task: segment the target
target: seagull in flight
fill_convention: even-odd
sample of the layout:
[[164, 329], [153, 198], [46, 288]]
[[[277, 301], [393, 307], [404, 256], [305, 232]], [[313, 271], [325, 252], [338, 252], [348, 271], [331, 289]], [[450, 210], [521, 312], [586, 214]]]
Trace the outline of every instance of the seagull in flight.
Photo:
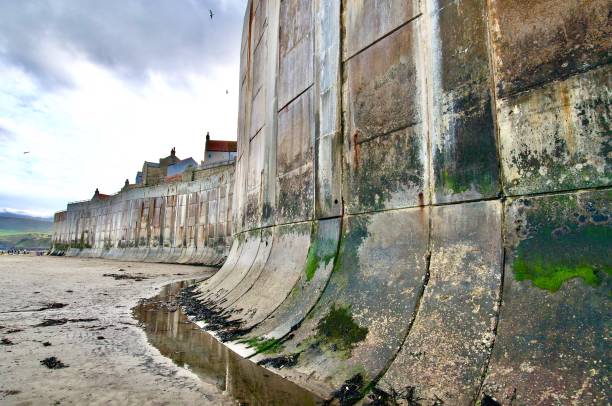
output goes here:
[[26, 151], [22, 153], [25, 154], [23, 155], [28, 154], [30, 153], [30, 151]]
[[226, 90], [226, 94], [229, 94], [229, 92], [230, 91]]
[[212, 20], [214, 15], [215, 15], [211, 9], [209, 9], [209, 11], [210, 19]]

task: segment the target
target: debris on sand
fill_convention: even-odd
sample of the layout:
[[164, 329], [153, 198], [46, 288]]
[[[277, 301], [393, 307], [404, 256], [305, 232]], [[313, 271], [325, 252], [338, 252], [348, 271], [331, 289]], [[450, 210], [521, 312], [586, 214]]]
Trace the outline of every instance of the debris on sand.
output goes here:
[[67, 304], [55, 302], [46, 303], [43, 307], [31, 309], [33, 308], [10, 310], [2, 313], [12, 313], [33, 312], [44, 311], [52, 309], [59, 309], [64, 307], [68, 305]]
[[67, 290], [64, 292], [68, 293], [72, 293], [75, 291], [71, 290]]
[[19, 394], [22, 391], [16, 390], [0, 390], [0, 397], [10, 396]]
[[105, 337], [103, 336], [97, 336], [97, 339], [100, 340], [105, 340]]
[[96, 321], [99, 319], [95, 318], [90, 318], [70, 319], [63, 318], [59, 319], [44, 319], [42, 323], [36, 325], [33, 327], [45, 327], [61, 325], [68, 323], [89, 322]]
[[49, 357], [39, 362], [42, 364], [46, 366], [47, 368], [52, 369], [59, 369], [68, 367], [69, 366], [65, 364], [55, 357]]
[[6, 338], [2, 338], [2, 340], [0, 340], [0, 345], [14, 345], [14, 344], [11, 340]]
[[64, 307], [68, 305], [67, 304], [56, 302], [50, 302], [52, 303], [48, 303], [42, 307], [36, 310], [39, 311], [43, 311], [53, 309], [59, 309]]
[[16, 333], [24, 331], [23, 329], [17, 328], [12, 328], [14, 329], [10, 329], [5, 332], [5, 334], [9, 334]]
[[126, 274], [104, 274], [101, 276], [106, 277], [111, 277], [115, 279], [116, 280], [128, 280], [141, 281], [148, 278], [144, 276], [138, 276]]
[[42, 345], [46, 347], [53, 345], [51, 343], [47, 341], [48, 342], [43, 342]]

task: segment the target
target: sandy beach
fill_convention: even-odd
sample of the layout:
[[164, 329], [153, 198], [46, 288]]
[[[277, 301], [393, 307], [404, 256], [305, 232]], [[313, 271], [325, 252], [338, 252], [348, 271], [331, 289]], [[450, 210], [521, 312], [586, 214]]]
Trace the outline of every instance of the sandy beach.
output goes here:
[[206, 267], [113, 261], [107, 260], [58, 257], [10, 256], [0, 256], [0, 404], [20, 405], [87, 404], [202, 404], [229, 405], [235, 403], [213, 385], [203, 382], [190, 372], [177, 366], [147, 342], [146, 336], [132, 316], [132, 309], [140, 299], [154, 296], [163, 285], [180, 280], [208, 278], [215, 270]]

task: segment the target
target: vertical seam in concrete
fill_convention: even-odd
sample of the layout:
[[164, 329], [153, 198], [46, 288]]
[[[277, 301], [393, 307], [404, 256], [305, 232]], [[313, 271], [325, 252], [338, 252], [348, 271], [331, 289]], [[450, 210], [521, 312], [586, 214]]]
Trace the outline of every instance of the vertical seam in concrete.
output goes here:
[[320, 118], [319, 116], [320, 112], [320, 75], [319, 62], [320, 58], [319, 49], [320, 45], [318, 32], [319, 28], [316, 25], [316, 21], [320, 8], [320, 1], [315, 0], [312, 4], [311, 17], [311, 21], [313, 48], [312, 60], [313, 68], [313, 111], [314, 119], [313, 140], [312, 144], [313, 148], [313, 201], [313, 216], [316, 220], [320, 211], [319, 197], [319, 177], [318, 175], [320, 154], [319, 156]]
[[501, 207], [500, 219], [501, 225], [500, 229], [501, 251], [501, 257], [500, 284], [498, 292], [497, 305], [497, 310], [494, 319], [494, 323], [492, 331], [492, 339], [489, 350], [482, 372], [479, 387], [474, 396], [473, 403], [476, 404], [477, 400], [482, 397], [482, 393], [489, 370], [490, 363], [496, 341], [498, 329], [502, 308], [504, 287], [506, 256], [506, 243], [505, 239], [506, 231], [505, 201], [501, 200]]
[[498, 97], [497, 92], [497, 65], [495, 59], [495, 52], [492, 35], [492, 7], [491, 0], [484, 0], [485, 4], [484, 14], [487, 37], [487, 44], [490, 74], [491, 110], [496, 143], [497, 147], [498, 163], [498, 196], [503, 197], [505, 193], [504, 186], [504, 175], [502, 161], [502, 146], [498, 122], [498, 116], [497, 101]]
[[429, 90], [434, 87], [436, 79], [440, 83], [440, 73], [436, 71], [437, 66], [433, 66], [432, 60], [435, 56], [435, 50], [429, 44], [439, 45], [434, 43], [439, 37], [432, 34], [431, 17], [436, 11], [437, 7], [430, 7], [434, 10], [432, 14], [429, 6], [431, 2], [437, 0], [430, 0], [425, 2], [419, 15], [424, 15], [421, 25], [417, 25], [418, 38], [426, 37], [428, 40], [419, 41], [416, 45], [423, 44], [418, 50], [419, 62], [417, 65], [417, 72], [419, 72], [418, 66], [420, 66], [419, 80], [423, 90], [421, 97], [425, 105], [423, 129], [425, 133], [426, 150], [425, 154], [426, 167], [424, 176], [426, 177], [424, 184], [427, 188], [428, 205], [433, 202], [433, 193], [435, 177], [433, 171], [432, 136], [432, 126], [435, 126], [436, 121], [434, 117], [434, 111], [437, 104], [434, 98], [436, 97], [435, 92]]
[[[344, 24], [344, 15], [345, 11], [344, 4], [344, 0], [339, 0], [339, 27], [338, 52], [337, 56], [338, 60], [338, 69], [336, 79], [338, 83], [337, 94], [337, 99], [338, 115], [337, 122], [338, 126], [337, 131], [337, 139], [332, 145], [340, 149], [339, 153], [340, 157], [339, 162], [339, 187], [337, 192], [340, 194], [340, 217], [343, 217], [345, 213], [344, 173], [345, 169], [344, 146], [344, 131], [346, 124], [343, 104], [344, 104], [345, 64], [343, 56], [346, 33], [346, 28]], [[342, 231], [343, 219], [342, 219], [337, 254], [339, 254], [339, 249], [343, 236]]]

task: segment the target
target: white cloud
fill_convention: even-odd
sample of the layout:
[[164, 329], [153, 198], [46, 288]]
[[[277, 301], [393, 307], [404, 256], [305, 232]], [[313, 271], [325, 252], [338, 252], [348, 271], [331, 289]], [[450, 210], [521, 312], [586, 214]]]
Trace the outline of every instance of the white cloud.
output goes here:
[[[0, 190], [0, 206], [46, 215], [63, 208], [66, 202], [90, 198], [96, 186], [104, 193], [115, 193], [127, 178], [133, 181], [144, 160], [154, 160], [167, 155], [173, 146], [180, 158], [192, 156], [197, 162], [202, 159], [204, 135], [209, 130], [213, 138], [235, 139], [237, 124], [239, 43], [233, 44], [232, 57], [222, 65], [213, 63], [200, 73], [192, 70], [183, 73], [180, 82], [167, 71], [147, 70], [145, 81], [131, 81], [107, 66], [93, 62], [85, 54], [48, 42], [42, 57], [52, 58], [54, 70], [61, 69], [72, 85], [51, 90], [41, 86], [36, 77], [0, 57], [0, 165], [3, 169]], [[237, 2], [222, 1], [219, 7], [236, 7]]]

